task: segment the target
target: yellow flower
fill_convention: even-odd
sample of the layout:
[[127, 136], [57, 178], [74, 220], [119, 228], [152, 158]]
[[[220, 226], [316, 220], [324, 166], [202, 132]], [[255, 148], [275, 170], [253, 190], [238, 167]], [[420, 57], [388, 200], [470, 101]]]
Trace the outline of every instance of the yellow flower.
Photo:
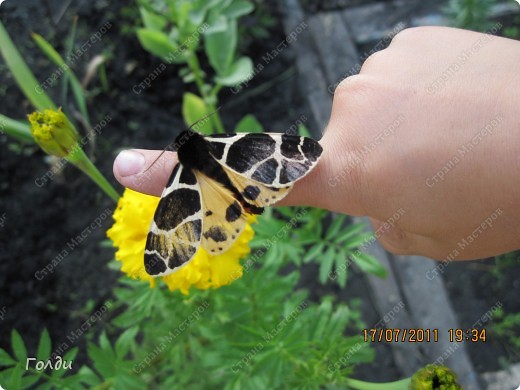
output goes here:
[[[144, 266], [144, 254], [146, 239], [148, 232], [159, 198], [143, 194], [127, 189], [119, 200], [118, 206], [113, 215], [115, 223], [106, 233], [118, 249], [116, 259], [122, 262], [122, 271], [132, 278], [146, 280], [155, 288], [157, 278], [152, 277], [146, 273]], [[169, 275], [160, 278], [165, 282], [170, 290], [178, 290], [187, 295], [191, 286], [201, 289], [217, 288], [228, 284], [242, 276], [242, 266], [239, 261], [251, 251], [247, 243], [253, 238], [254, 232], [250, 225], [257, 219], [251, 215], [245, 229], [228, 251], [220, 255], [215, 256], [208, 254], [201, 246], [190, 263]]]
[[31, 131], [36, 142], [47, 154], [53, 155], [61, 158], [68, 157], [76, 146], [79, 138], [78, 134], [74, 127], [69, 121], [60, 108], [58, 111], [48, 109], [43, 112], [34, 112], [28, 116], [31, 126]]

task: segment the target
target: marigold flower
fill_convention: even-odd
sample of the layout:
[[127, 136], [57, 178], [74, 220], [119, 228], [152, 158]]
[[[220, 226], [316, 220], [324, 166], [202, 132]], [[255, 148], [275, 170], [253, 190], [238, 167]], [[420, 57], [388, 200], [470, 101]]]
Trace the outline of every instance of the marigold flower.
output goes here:
[[447, 367], [428, 364], [414, 374], [411, 378], [409, 389], [414, 390], [446, 389], [447, 390], [459, 390], [463, 388], [457, 383], [457, 375], [452, 370]]
[[241, 277], [243, 270], [239, 260], [245, 257], [250, 251], [248, 243], [254, 237], [254, 232], [250, 225], [257, 217], [250, 216], [245, 229], [227, 252], [216, 256], [210, 255], [201, 246], [192, 260], [187, 265], [167, 276], [155, 278], [147, 274], [144, 267], [144, 254], [146, 239], [151, 221], [159, 201], [158, 197], [150, 196], [127, 189], [119, 200], [117, 208], [113, 215], [115, 223], [107, 232], [108, 237], [113, 241], [114, 246], [118, 247], [116, 254], [116, 259], [122, 262], [122, 271], [132, 278], [148, 281], [152, 287], [156, 287], [156, 279], [162, 279], [171, 291], [180, 290], [183, 294], [187, 294], [192, 286], [201, 289], [217, 288], [228, 284]]

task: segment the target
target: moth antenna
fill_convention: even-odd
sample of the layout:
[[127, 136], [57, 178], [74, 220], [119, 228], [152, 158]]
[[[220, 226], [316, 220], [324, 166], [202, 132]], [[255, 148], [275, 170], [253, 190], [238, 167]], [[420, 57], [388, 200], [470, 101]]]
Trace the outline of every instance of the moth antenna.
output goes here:
[[[165, 147], [159, 155], [149, 166], [143, 173], [143, 174], [147, 172], [158, 160], [165, 152], [170, 150], [170, 148], [175, 147], [175, 142], [172, 142]], [[199, 123], [204, 120], [213, 115], [219, 111], [221, 107], [219, 105], [216, 110], [212, 112], [207, 114], [201, 118], [196, 121], [186, 129], [185, 130], [185, 131], [190, 130]]]
[[221, 107], [220, 106], [216, 108], [216, 110], [203, 116], [203, 117], [199, 119], [191, 125], [185, 130], [190, 130], [195, 126], [202, 121], [203, 121], [209, 117], [215, 114], [219, 111]]

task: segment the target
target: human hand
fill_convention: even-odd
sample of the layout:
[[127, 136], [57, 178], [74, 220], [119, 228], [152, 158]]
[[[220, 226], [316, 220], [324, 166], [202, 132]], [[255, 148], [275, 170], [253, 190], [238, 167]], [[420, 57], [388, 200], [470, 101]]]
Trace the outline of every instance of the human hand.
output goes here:
[[[370, 216], [382, 245], [391, 252], [403, 254], [419, 254], [438, 259], [458, 260], [485, 257], [520, 248], [520, 188], [518, 184], [520, 167], [520, 119], [515, 109], [520, 101], [519, 78], [516, 68], [520, 60], [520, 44], [516, 41], [460, 30], [437, 27], [407, 29], [398, 34], [388, 48], [369, 57], [358, 75], [347, 78], [336, 88], [330, 121], [321, 141], [324, 151], [319, 164], [310, 174], [298, 182], [280, 205], [310, 205], [348, 214]], [[150, 167], [160, 151], [135, 150], [122, 152], [114, 164], [114, 174], [121, 184], [135, 190], [159, 196], [176, 162], [176, 153], [167, 152]]]

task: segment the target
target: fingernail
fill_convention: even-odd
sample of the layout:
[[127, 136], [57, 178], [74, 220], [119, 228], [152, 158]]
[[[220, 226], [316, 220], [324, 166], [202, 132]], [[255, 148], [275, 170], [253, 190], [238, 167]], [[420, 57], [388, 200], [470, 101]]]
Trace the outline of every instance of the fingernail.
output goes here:
[[144, 167], [145, 163], [145, 158], [142, 154], [135, 151], [130, 150], [126, 150], [119, 153], [115, 160], [115, 164], [118, 173], [123, 177], [131, 176], [136, 174], [142, 171]]

